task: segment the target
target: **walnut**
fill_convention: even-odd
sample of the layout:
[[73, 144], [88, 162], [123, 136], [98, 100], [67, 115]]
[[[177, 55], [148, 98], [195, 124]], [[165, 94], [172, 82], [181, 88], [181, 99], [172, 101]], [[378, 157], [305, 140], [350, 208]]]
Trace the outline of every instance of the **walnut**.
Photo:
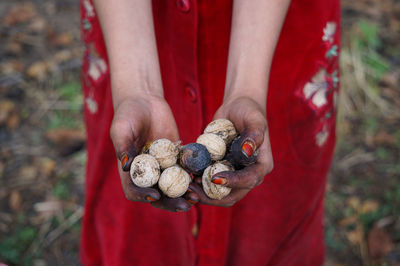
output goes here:
[[149, 154], [156, 158], [161, 168], [161, 169], [165, 169], [176, 164], [179, 152], [179, 143], [174, 143], [167, 139], [159, 139], [153, 142], [152, 142], [149, 148]]
[[158, 185], [161, 191], [166, 195], [171, 198], [177, 198], [183, 195], [187, 190], [191, 181], [191, 177], [181, 166], [175, 165], [164, 170], [161, 175], [159, 180]]
[[211, 133], [220, 136], [228, 146], [237, 135], [237, 132], [233, 123], [230, 121], [226, 119], [218, 119], [213, 121], [208, 124], [204, 131], [204, 133]]
[[201, 175], [205, 168], [207, 168], [211, 163], [211, 157], [206, 147], [200, 144], [196, 143], [191, 143], [182, 147], [180, 155], [180, 164], [183, 168], [189, 172], [197, 175]]
[[225, 161], [223, 162], [217, 162], [210, 166], [206, 168], [203, 174], [202, 179], [203, 190], [209, 198], [219, 200], [225, 197], [230, 193], [231, 189], [232, 188], [230, 188], [215, 184], [211, 182], [211, 178], [217, 173], [224, 171], [231, 171], [232, 169]]
[[210, 133], [206, 133], [201, 135], [197, 138], [196, 142], [205, 146], [210, 154], [212, 160], [215, 161], [221, 160], [224, 156], [226, 152], [226, 145], [224, 140], [218, 135]]
[[160, 175], [160, 167], [157, 161], [153, 156], [146, 154], [142, 154], [135, 157], [131, 165], [130, 172], [131, 179], [136, 186], [141, 187], [150, 187], [154, 185], [158, 182]]

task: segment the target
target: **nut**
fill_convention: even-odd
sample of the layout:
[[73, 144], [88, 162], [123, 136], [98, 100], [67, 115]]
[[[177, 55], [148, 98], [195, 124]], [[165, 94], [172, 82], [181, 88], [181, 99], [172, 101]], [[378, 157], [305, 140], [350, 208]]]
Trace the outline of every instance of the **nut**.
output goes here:
[[191, 143], [182, 147], [180, 155], [180, 165], [189, 172], [194, 174], [199, 175], [211, 164], [211, 157], [206, 147], [198, 143]]
[[204, 131], [204, 133], [211, 133], [220, 136], [228, 146], [237, 135], [237, 132], [234, 125], [230, 120], [224, 119], [218, 119], [213, 121], [208, 124]]
[[166, 195], [171, 198], [176, 198], [182, 196], [187, 190], [191, 181], [190, 175], [181, 167], [177, 165], [175, 165], [164, 170], [161, 175], [159, 180], [158, 185], [161, 191]]
[[152, 142], [149, 148], [149, 154], [156, 158], [162, 170], [172, 166], [176, 164], [179, 152], [179, 144], [176, 144], [167, 139], [159, 139], [153, 142]]
[[197, 138], [196, 142], [205, 146], [210, 154], [211, 158], [213, 161], [217, 161], [223, 158], [225, 154], [226, 150], [226, 145], [224, 140], [218, 135], [210, 133], [206, 133], [201, 135]]
[[160, 175], [160, 167], [157, 161], [153, 156], [146, 154], [142, 154], [135, 157], [131, 165], [130, 172], [131, 179], [133, 183], [139, 187], [150, 187], [154, 185], [158, 182]]
[[230, 171], [233, 169], [226, 164], [220, 162], [216, 162], [216, 163], [206, 168], [203, 174], [202, 179], [203, 189], [206, 194], [209, 198], [219, 200], [225, 197], [230, 193], [231, 189], [231, 188], [226, 187], [212, 183], [211, 180], [213, 176], [217, 173], [224, 171]]

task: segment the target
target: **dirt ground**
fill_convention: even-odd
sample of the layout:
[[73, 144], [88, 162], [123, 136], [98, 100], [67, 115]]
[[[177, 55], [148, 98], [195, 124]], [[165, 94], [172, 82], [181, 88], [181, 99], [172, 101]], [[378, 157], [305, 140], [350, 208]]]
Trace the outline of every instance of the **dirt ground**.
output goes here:
[[[79, 234], [84, 194], [85, 134], [82, 118], [82, 97], [80, 89], [80, 71], [83, 48], [80, 42], [78, 0], [26, 0], [0, 1], [0, 262], [12, 265], [78, 265]], [[325, 202], [326, 209], [325, 230], [327, 249], [327, 265], [400, 265], [400, 20], [400, 2], [396, 0], [342, 0], [341, 94], [339, 103], [338, 144], [330, 173]]]

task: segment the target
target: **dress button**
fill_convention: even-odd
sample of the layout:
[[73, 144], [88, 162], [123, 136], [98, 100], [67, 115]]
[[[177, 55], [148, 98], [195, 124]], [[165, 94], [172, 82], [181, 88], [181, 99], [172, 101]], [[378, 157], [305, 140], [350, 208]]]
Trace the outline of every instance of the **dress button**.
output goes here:
[[176, 0], [176, 4], [179, 9], [183, 12], [189, 12], [191, 7], [190, 0]]
[[193, 103], [197, 102], [197, 95], [196, 90], [192, 87], [188, 85], [187, 87], [186, 85], [185, 91], [187, 95], [188, 95], [190, 99]]

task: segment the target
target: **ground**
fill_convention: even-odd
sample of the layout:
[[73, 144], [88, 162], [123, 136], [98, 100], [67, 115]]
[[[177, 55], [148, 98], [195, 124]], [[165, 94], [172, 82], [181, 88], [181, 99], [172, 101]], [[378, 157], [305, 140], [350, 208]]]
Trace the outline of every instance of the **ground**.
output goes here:
[[[80, 71], [83, 48], [80, 41], [78, 0], [44, 0], [18, 1], [0, 1], [0, 221], [0, 261], [12, 265], [78, 265], [80, 224], [84, 194], [85, 135], [82, 117], [82, 97], [80, 89]], [[395, 0], [362, 0], [356, 1], [342, 0], [342, 8], [341, 93], [339, 102], [338, 143], [327, 186], [325, 227], [327, 248], [327, 265], [400, 265], [400, 58], [400, 2]]]

